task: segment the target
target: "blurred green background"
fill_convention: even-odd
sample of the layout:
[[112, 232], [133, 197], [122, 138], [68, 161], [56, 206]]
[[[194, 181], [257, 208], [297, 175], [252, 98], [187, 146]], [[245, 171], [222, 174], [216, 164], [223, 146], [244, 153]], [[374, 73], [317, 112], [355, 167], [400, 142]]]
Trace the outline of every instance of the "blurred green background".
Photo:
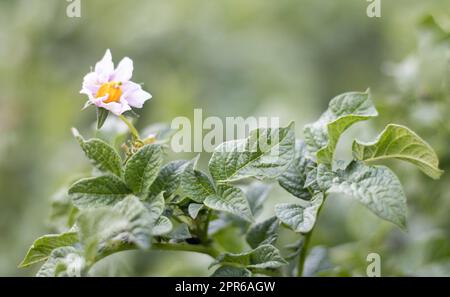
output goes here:
[[[382, 0], [382, 18], [369, 18], [366, 14], [367, 2], [363, 0], [276, 0], [229, 0], [223, 1], [189, 0], [168, 1], [130, 0], [81, 0], [81, 18], [68, 18], [65, 13], [68, 2], [61, 0], [0, 0], [0, 276], [33, 276], [37, 267], [21, 270], [16, 267], [34, 239], [43, 234], [57, 231], [48, 220], [51, 209], [51, 197], [65, 183], [87, 172], [89, 166], [69, 131], [73, 125], [88, 135], [95, 120], [95, 109], [80, 111], [86, 99], [78, 93], [84, 76], [109, 47], [116, 63], [125, 55], [134, 59], [134, 81], [141, 82], [153, 97], [140, 112], [139, 128], [158, 122], [169, 122], [176, 116], [193, 117], [193, 108], [202, 108], [205, 116], [246, 116], [255, 115], [278, 116], [283, 124], [295, 119], [299, 138], [303, 124], [316, 120], [333, 96], [346, 91], [363, 91], [370, 87], [381, 116], [374, 121], [357, 125], [347, 133], [339, 149], [342, 158], [349, 158], [349, 140], [356, 136], [363, 140], [371, 139], [389, 122], [407, 124], [435, 148], [447, 173], [438, 181], [431, 180], [412, 167], [392, 162], [405, 188], [409, 207], [409, 231], [405, 233], [374, 217], [362, 207], [345, 199], [328, 199], [312, 242], [328, 247], [328, 259], [336, 268], [335, 275], [365, 275], [367, 253], [378, 252], [382, 260], [382, 275], [450, 275], [450, 178], [450, 49], [449, 44], [450, 4], [449, 0]], [[162, 252], [125, 252], [104, 260], [95, 268], [98, 275], [192, 276], [211, 274], [206, 269], [211, 259], [195, 254]], [[263, 215], [271, 215], [273, 202], [291, 199], [288, 193], [275, 188]], [[433, 14], [440, 27], [426, 17]]]

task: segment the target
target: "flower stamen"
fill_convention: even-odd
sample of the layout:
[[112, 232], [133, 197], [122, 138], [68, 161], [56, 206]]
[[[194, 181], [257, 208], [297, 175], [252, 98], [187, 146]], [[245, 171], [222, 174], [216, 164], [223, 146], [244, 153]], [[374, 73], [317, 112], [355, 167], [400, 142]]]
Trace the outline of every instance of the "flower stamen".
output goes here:
[[104, 103], [119, 102], [122, 95], [121, 84], [122, 86], [121, 82], [117, 82], [111, 81], [113, 82], [107, 82], [101, 85], [96, 94], [96, 98], [99, 98], [108, 95], [108, 97], [103, 101]]

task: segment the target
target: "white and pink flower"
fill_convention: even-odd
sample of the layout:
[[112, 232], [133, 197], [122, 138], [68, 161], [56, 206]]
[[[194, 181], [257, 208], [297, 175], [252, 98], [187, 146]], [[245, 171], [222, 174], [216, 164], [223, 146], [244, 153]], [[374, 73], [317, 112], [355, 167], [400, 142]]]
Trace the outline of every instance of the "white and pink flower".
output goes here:
[[131, 107], [142, 108], [144, 102], [153, 96], [142, 89], [141, 85], [130, 81], [133, 70], [133, 61], [127, 57], [123, 58], [115, 69], [113, 64], [110, 50], [108, 49], [102, 59], [96, 63], [94, 71], [85, 75], [80, 93], [87, 95], [90, 103], [110, 111], [116, 115], [120, 115], [126, 111], [131, 110]]

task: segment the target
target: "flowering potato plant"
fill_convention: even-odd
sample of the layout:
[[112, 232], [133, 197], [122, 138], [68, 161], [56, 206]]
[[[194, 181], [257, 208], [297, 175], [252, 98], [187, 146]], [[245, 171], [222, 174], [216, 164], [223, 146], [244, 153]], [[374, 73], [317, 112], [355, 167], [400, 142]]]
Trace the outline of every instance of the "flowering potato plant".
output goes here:
[[[380, 218], [406, 229], [406, 198], [399, 180], [388, 167], [374, 164], [381, 160], [396, 159], [410, 163], [435, 180], [442, 174], [434, 151], [423, 139], [406, 127], [390, 123], [373, 142], [366, 143], [356, 140], [352, 144], [353, 160], [346, 162], [335, 159], [335, 149], [341, 135], [353, 124], [376, 117], [378, 113], [372, 102], [370, 92], [351, 92], [338, 95], [330, 101], [328, 108], [317, 121], [304, 127], [304, 139], [295, 138], [294, 124], [279, 128], [262, 128], [251, 131], [247, 138], [229, 141], [218, 145], [211, 158], [207, 170], [197, 167], [198, 158], [166, 162], [164, 152], [168, 149], [161, 133], [142, 140], [132, 123], [122, 113], [141, 106], [152, 96], [130, 80], [133, 68], [131, 59], [124, 58], [115, 70], [108, 50], [104, 57], [84, 79], [81, 92], [89, 97], [88, 103], [96, 106], [99, 129], [110, 112], [118, 116], [130, 127], [132, 139], [123, 146], [125, 151], [122, 155], [110, 144], [98, 138], [85, 139], [75, 128], [73, 133], [81, 148], [95, 169], [92, 176], [80, 179], [68, 187], [69, 203], [62, 208], [67, 228], [59, 234], [49, 234], [36, 239], [20, 265], [24, 267], [43, 261], [37, 276], [88, 276], [92, 267], [100, 260], [114, 253], [130, 249], [190, 251], [210, 255], [213, 276], [248, 276], [257, 275], [296, 276], [310, 275], [305, 273], [305, 259], [313, 256], [309, 249], [310, 238], [321, 210], [327, 198], [338, 199], [331, 194], [339, 193], [357, 200]], [[299, 200], [295, 203], [280, 203], [272, 210], [273, 216], [263, 220], [258, 219], [269, 189], [277, 184]], [[247, 244], [241, 251], [230, 250], [214, 236], [217, 232], [237, 225]], [[289, 246], [279, 246], [278, 237], [281, 227], [292, 230], [297, 242]]]
[[140, 85], [131, 81], [133, 69], [133, 63], [131, 59], [125, 56], [121, 61], [115, 70], [110, 50], [108, 49], [101, 61], [96, 64], [94, 71], [87, 74], [84, 78], [80, 93], [88, 95], [89, 100], [86, 105], [93, 104], [106, 110], [110, 111], [116, 115], [120, 115], [126, 111], [131, 110], [131, 107], [142, 108], [145, 101], [151, 98], [151, 95], [142, 89]]

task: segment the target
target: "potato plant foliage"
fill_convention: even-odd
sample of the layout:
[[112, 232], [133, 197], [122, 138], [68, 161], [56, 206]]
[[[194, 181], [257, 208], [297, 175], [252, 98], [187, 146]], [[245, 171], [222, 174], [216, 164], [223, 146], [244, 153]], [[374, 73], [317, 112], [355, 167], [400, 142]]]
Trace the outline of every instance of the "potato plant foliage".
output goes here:
[[[208, 254], [211, 258], [211, 276], [249, 276], [256, 275], [301, 276], [310, 274], [305, 267], [305, 260], [316, 255], [318, 250], [309, 250], [309, 240], [326, 199], [341, 199], [343, 195], [355, 199], [380, 218], [388, 221], [403, 229], [407, 228], [407, 204], [400, 180], [388, 167], [378, 164], [379, 160], [396, 159], [411, 163], [434, 180], [442, 175], [435, 152], [425, 141], [407, 127], [391, 123], [371, 142], [354, 141], [352, 146], [353, 160], [344, 162], [335, 159], [335, 149], [342, 134], [353, 124], [376, 117], [378, 113], [371, 99], [370, 91], [345, 93], [332, 98], [327, 109], [316, 122], [304, 126], [304, 139], [296, 138], [293, 122], [287, 127], [259, 129], [250, 132], [248, 138], [225, 142], [218, 146], [209, 161], [208, 169], [197, 166], [198, 157], [191, 160], [165, 161], [164, 134], [149, 142], [135, 142], [124, 158], [109, 143], [97, 138], [85, 139], [74, 128], [73, 133], [85, 155], [95, 169], [91, 177], [82, 178], [69, 186], [67, 192], [70, 200], [57, 205], [59, 218], [66, 222], [67, 228], [62, 233], [45, 235], [35, 240], [19, 267], [43, 262], [37, 276], [88, 276], [92, 267], [101, 259], [115, 253], [129, 249], [187, 251]], [[216, 242], [214, 235], [218, 230], [229, 228], [232, 224], [239, 227], [248, 244], [246, 249], [239, 252], [228, 250]], [[271, 186], [280, 186], [299, 201], [295, 203], [278, 203], [272, 211], [273, 216], [266, 219], [258, 219]], [[278, 247], [277, 241], [280, 228], [288, 228], [297, 234], [298, 243], [288, 247]], [[261, 141], [271, 144], [263, 148], [259, 146]], [[277, 150], [277, 157], [273, 158], [273, 150]], [[293, 253], [281, 253], [289, 249]]]

